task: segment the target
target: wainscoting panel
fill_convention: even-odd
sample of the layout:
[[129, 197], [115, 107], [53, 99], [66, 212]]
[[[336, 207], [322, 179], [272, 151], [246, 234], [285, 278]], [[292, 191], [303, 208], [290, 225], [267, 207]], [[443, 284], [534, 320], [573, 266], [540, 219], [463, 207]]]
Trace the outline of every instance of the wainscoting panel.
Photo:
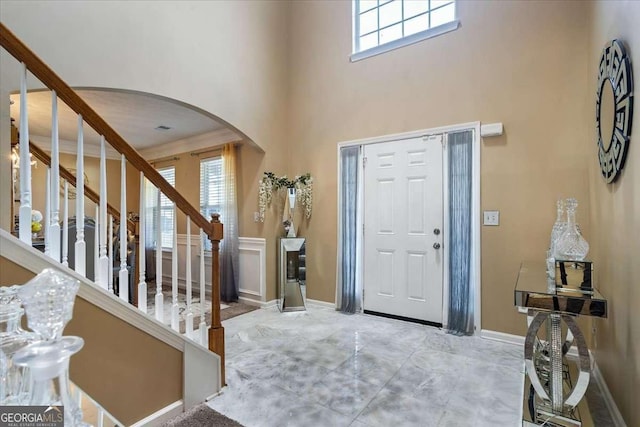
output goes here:
[[266, 240], [262, 238], [239, 237], [239, 264], [240, 270], [239, 289], [241, 296], [247, 299], [264, 302], [266, 297]]
[[[239, 237], [239, 288], [241, 300], [248, 303], [254, 302], [264, 302], [266, 295], [266, 240], [262, 238]], [[181, 293], [186, 289], [186, 273], [185, 265], [187, 246], [186, 234], [179, 234], [177, 239], [178, 259], [178, 283]], [[199, 265], [200, 241], [198, 236], [192, 236], [191, 240], [192, 276], [192, 287], [195, 295], [199, 294]], [[172, 253], [170, 249], [165, 249], [162, 256], [163, 262], [162, 268], [163, 284], [166, 288], [171, 286], [171, 267]], [[211, 271], [211, 254], [205, 252], [205, 280], [207, 297], [210, 297]]]

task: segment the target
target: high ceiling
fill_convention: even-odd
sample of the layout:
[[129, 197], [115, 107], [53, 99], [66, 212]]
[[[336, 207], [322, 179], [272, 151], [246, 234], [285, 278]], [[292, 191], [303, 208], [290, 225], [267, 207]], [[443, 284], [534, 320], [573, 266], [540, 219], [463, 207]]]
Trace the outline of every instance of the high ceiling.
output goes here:
[[[92, 89], [77, 89], [76, 92], [132, 146], [139, 150], [226, 128], [227, 126], [202, 113], [177, 102], [145, 94], [120, 91]], [[52, 106], [51, 91], [35, 91], [28, 93], [28, 108], [29, 134], [50, 138], [52, 121], [51, 114]], [[77, 115], [67, 106], [58, 99], [59, 139], [73, 142], [77, 140]], [[11, 115], [16, 121], [15, 125], [19, 128], [20, 116], [20, 94], [11, 95]], [[99, 144], [99, 135], [85, 123], [84, 130], [84, 140], [86, 144]], [[167, 126], [170, 130], [157, 130], [157, 126]]]

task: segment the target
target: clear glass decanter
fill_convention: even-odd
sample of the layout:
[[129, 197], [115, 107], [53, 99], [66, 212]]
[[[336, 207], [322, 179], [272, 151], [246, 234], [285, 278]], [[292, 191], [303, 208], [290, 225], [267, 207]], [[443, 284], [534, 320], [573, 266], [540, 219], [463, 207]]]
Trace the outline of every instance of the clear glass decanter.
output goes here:
[[41, 337], [41, 341], [30, 345], [17, 352], [14, 358], [14, 364], [30, 368], [32, 381], [29, 405], [64, 406], [64, 425], [73, 427], [88, 426], [82, 419], [82, 413], [78, 404], [71, 394], [68, 371], [70, 358], [84, 346], [83, 338], [73, 336], [61, 337], [62, 331], [72, 316], [75, 297], [79, 287], [79, 282], [66, 274], [53, 269], [46, 269], [33, 279], [21, 287], [18, 292], [26, 311], [29, 327]]
[[38, 339], [36, 335], [21, 328], [21, 321], [24, 311], [17, 296], [17, 286], [0, 287], [0, 406], [25, 404], [28, 400], [29, 394], [30, 374], [28, 369], [15, 364], [13, 359], [16, 352], [34, 342]]
[[558, 239], [562, 235], [566, 228], [567, 224], [566, 217], [564, 213], [564, 202], [561, 198], [557, 202], [557, 217], [552, 229], [549, 248], [550, 250], [550, 254], [555, 257], [556, 255], [556, 248]]
[[572, 261], [581, 261], [585, 259], [589, 249], [589, 245], [582, 235], [576, 223], [576, 211], [578, 204], [577, 199], [569, 198], [565, 204], [567, 215], [567, 224], [566, 228], [556, 243], [556, 259]]

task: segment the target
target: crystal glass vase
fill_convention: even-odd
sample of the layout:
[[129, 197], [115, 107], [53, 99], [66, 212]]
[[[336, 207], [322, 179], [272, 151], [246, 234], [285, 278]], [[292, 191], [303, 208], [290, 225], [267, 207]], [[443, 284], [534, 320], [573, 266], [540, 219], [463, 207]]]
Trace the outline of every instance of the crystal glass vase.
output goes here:
[[79, 351], [85, 345], [81, 337], [62, 337], [62, 331], [72, 316], [75, 297], [79, 287], [79, 282], [68, 275], [53, 269], [45, 269], [33, 279], [21, 287], [18, 292], [26, 311], [29, 327], [40, 336], [42, 340], [23, 348], [15, 354], [14, 361], [16, 365], [28, 368], [31, 374], [30, 396], [28, 401], [29, 405], [44, 405], [57, 407], [51, 410], [61, 411], [58, 406], [64, 406], [64, 425], [74, 427], [88, 425], [82, 422], [82, 413], [78, 404], [71, 396], [68, 372], [70, 357]]
[[585, 259], [589, 249], [589, 245], [582, 235], [576, 223], [576, 211], [578, 204], [576, 199], [571, 198], [566, 200], [565, 204], [567, 215], [567, 223], [566, 228], [556, 242], [556, 259], [572, 261], [581, 261]]
[[77, 401], [71, 395], [69, 376], [69, 365], [70, 357], [81, 349], [85, 343], [81, 337], [67, 336], [55, 341], [41, 341], [24, 348], [16, 354], [14, 361], [17, 365], [27, 367], [31, 373], [31, 392], [27, 404], [34, 405], [50, 406], [64, 416], [64, 425], [72, 427], [84, 427], [89, 425], [82, 421], [82, 412]]
[[21, 328], [21, 321], [24, 311], [17, 296], [17, 286], [0, 287], [0, 406], [25, 404], [28, 400], [29, 394], [30, 375], [29, 370], [14, 363], [14, 354], [38, 339], [36, 335]]
[[566, 228], [567, 224], [566, 217], [564, 213], [564, 201], [560, 198], [557, 202], [557, 217], [552, 229], [549, 249], [552, 256], [556, 256], [556, 248], [558, 239], [562, 235]]
[[65, 326], [72, 317], [75, 297], [79, 287], [79, 282], [68, 275], [56, 270], [47, 268], [31, 280], [19, 288], [18, 294], [25, 308], [28, 321], [28, 326], [44, 340], [49, 341], [59, 339]]

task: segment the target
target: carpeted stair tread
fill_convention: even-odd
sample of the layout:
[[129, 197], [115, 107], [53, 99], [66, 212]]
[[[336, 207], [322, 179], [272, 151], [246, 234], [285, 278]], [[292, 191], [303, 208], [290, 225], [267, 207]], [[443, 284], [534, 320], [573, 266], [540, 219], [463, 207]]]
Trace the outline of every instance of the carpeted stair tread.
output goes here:
[[243, 427], [242, 425], [212, 409], [205, 404], [200, 404], [164, 424], [163, 427], [203, 427], [207, 426], [216, 427]]

